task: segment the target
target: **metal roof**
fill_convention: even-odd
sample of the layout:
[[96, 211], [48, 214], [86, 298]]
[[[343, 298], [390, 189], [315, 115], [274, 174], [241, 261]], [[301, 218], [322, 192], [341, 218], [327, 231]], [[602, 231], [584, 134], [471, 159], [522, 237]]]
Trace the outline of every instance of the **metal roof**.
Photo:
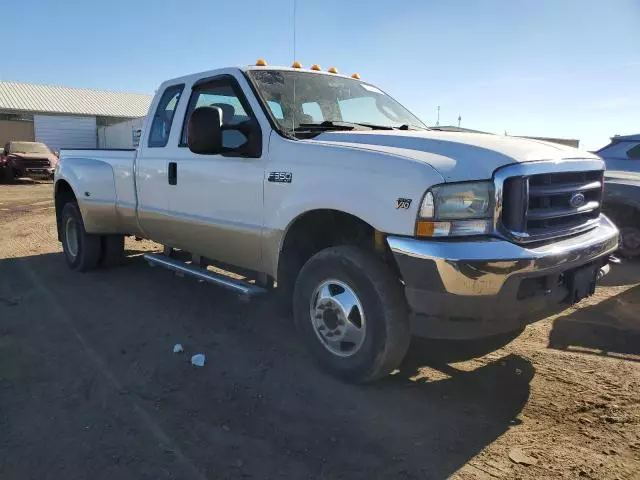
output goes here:
[[132, 118], [145, 116], [147, 112], [152, 99], [151, 95], [54, 86], [0, 81], [0, 110], [83, 115]]

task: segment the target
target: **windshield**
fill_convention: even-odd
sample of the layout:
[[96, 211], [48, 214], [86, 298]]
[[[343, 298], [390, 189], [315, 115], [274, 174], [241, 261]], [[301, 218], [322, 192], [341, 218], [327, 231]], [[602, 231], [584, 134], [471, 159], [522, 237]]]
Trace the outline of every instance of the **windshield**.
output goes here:
[[250, 70], [248, 74], [268, 108], [272, 116], [282, 130], [293, 131], [312, 124], [331, 123], [350, 124], [386, 128], [405, 128], [427, 129], [423, 123], [395, 100], [376, 87], [357, 80], [338, 76], [304, 72], [280, 70]]
[[31, 142], [12, 142], [10, 145], [10, 149], [11, 153], [16, 153], [39, 154], [44, 154], [48, 155], [52, 153], [47, 146], [41, 143]]

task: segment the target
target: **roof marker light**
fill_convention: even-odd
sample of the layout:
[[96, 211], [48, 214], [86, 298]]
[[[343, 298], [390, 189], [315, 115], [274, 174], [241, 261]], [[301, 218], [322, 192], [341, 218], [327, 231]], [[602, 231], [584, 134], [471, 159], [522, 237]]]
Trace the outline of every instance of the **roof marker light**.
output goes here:
[[321, 70], [321, 66], [319, 64], [316, 64], [312, 65], [310, 69], [315, 71], [319, 71]]
[[292, 69], [293, 68], [299, 69], [302, 68], [302, 64], [298, 61], [294, 61], [292, 65]]
[[327, 70], [329, 73], [336, 74], [338, 73], [338, 71], [336, 67], [331, 67]]
[[351, 76], [351, 78], [359, 80], [361, 78], [359, 74], [357, 73], [353, 73]]
[[255, 65], [258, 66], [267, 66], [267, 64], [265, 60], [263, 59], [258, 59]]

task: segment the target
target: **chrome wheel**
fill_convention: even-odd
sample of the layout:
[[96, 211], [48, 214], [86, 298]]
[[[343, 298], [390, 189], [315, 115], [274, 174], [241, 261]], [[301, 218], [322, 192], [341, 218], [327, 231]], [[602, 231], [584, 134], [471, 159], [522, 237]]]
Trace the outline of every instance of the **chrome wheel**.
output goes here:
[[354, 291], [346, 283], [332, 279], [323, 282], [317, 287], [311, 297], [310, 308], [310, 316], [316, 335], [325, 348], [335, 355], [343, 357], [354, 355], [361, 347], [364, 341], [366, 333], [365, 315], [360, 301]]
[[73, 258], [77, 258], [79, 247], [78, 232], [78, 228], [76, 220], [71, 216], [66, 218], [65, 223], [65, 242], [67, 249], [68, 254]]

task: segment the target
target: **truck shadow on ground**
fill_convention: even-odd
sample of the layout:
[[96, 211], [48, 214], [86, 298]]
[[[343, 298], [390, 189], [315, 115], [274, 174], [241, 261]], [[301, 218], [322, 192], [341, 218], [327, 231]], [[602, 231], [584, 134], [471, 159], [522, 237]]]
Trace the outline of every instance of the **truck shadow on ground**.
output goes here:
[[[514, 354], [457, 365], [449, 364], [493, 346], [457, 348], [437, 342], [414, 341], [400, 371], [375, 384], [362, 387], [346, 384], [320, 371], [300, 343], [290, 318], [275, 314], [275, 302], [268, 298], [242, 303], [230, 292], [175, 276], [166, 270], [148, 268], [139, 251], [130, 251], [125, 266], [81, 275], [68, 271], [60, 253], [0, 260], [0, 317], [6, 320], [0, 343], [3, 367], [22, 374], [11, 376], [5, 394], [17, 397], [0, 401], [7, 423], [5, 453], [12, 459], [16, 476], [36, 477], [56, 471], [58, 463], [71, 478], [114, 476], [131, 479], [131, 463], [114, 464], [115, 458], [137, 458], [154, 472], [183, 477], [174, 459], [148, 438], [147, 425], [130, 412], [143, 411], [204, 475], [225, 478], [241, 476], [311, 478], [447, 478], [518, 422], [517, 418], [529, 398], [534, 369], [529, 361]], [[46, 459], [32, 463], [19, 443], [11, 444], [12, 433], [22, 432], [34, 411], [46, 411], [28, 444]], [[68, 418], [67, 432], [82, 431], [83, 436], [47, 432], [56, 427], [49, 418]], [[187, 362], [193, 351], [207, 354], [207, 364], [199, 370]], [[84, 426], [125, 421], [127, 428], [89, 429]], [[29, 393], [34, 388], [59, 392], [56, 396], [39, 398]], [[88, 448], [93, 452], [91, 467], [75, 458]], [[188, 353], [184, 356], [171, 354], [171, 346], [180, 340]], [[10, 352], [10, 345], [30, 345], [18, 354]], [[56, 363], [43, 366], [40, 358], [56, 358]], [[67, 415], [72, 402], [74, 415]], [[120, 388], [114, 391], [112, 378]]]
[[[549, 338], [549, 348], [569, 350], [601, 355], [619, 354], [628, 355], [640, 355], [640, 285], [636, 285], [615, 296], [603, 301], [597, 305], [581, 308], [555, 320]], [[640, 359], [629, 357], [623, 357], [629, 360], [640, 361]]]

